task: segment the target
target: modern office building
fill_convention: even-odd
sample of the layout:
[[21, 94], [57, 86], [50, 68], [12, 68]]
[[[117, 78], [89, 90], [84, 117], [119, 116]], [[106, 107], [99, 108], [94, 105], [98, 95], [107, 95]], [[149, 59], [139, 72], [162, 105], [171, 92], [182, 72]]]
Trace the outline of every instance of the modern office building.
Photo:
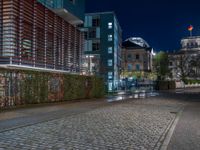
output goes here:
[[122, 59], [123, 57], [122, 62], [123, 70], [128, 72], [139, 71], [143, 71], [148, 72], [152, 70], [152, 64], [153, 50], [147, 42], [143, 39], [139, 37], [131, 37], [127, 39], [123, 42]]
[[79, 24], [83, 23], [84, 9], [84, 0], [17, 0], [13, 1], [9, 0], [0, 0], [0, 66], [3, 67], [30, 69], [38, 69], [50, 71], [75, 72], [79, 72], [81, 64], [82, 50], [84, 35], [79, 30], [76, 26]]
[[85, 54], [85, 61], [84, 65], [86, 69], [86, 71], [90, 74], [97, 74], [103, 77], [108, 88], [108, 91], [112, 91], [117, 89], [118, 88], [119, 78], [121, 67], [121, 51], [122, 35], [122, 31], [116, 16], [114, 12], [100, 12], [98, 13], [89, 13], [85, 15], [84, 32], [85, 30], [86, 36], [84, 52]]

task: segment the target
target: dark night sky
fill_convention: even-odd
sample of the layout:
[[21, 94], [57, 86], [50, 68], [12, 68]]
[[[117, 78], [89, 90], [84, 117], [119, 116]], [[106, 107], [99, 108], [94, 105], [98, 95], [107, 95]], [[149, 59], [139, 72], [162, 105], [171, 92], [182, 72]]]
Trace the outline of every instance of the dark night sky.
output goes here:
[[191, 23], [194, 28], [193, 35], [200, 35], [200, 0], [139, 0], [86, 0], [86, 12], [114, 11], [116, 12], [119, 21], [123, 31], [123, 39], [133, 36], [138, 36], [143, 38], [157, 51], [162, 50], [167, 51], [178, 50], [180, 46], [180, 40], [181, 38], [189, 35], [187, 28]]

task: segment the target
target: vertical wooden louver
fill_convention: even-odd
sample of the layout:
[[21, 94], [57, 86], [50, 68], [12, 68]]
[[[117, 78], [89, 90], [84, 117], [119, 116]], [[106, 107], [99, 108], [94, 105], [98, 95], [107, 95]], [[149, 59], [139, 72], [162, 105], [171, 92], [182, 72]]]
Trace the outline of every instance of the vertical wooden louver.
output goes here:
[[35, 0], [0, 0], [0, 64], [11, 64], [27, 66], [60, 70], [73, 71], [80, 71], [80, 62], [82, 51], [83, 39], [83, 35], [77, 28], [70, 24], [50, 10]]

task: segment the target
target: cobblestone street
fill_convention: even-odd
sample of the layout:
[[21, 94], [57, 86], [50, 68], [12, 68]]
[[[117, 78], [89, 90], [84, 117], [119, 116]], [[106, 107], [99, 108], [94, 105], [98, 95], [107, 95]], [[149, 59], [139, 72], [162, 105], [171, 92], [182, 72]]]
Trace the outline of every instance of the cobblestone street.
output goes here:
[[176, 117], [176, 114], [171, 112], [177, 112], [183, 108], [183, 104], [166, 100], [159, 104], [161, 98], [148, 98], [150, 99], [131, 100], [110, 104], [100, 108], [96, 108], [86, 112], [69, 116], [63, 116], [57, 119], [45, 122], [1, 132], [0, 135], [0, 149], [16, 149], [55, 149], [92, 149], [145, 149], [159, 149], [163, 141], [163, 136], [165, 136], [167, 129]]

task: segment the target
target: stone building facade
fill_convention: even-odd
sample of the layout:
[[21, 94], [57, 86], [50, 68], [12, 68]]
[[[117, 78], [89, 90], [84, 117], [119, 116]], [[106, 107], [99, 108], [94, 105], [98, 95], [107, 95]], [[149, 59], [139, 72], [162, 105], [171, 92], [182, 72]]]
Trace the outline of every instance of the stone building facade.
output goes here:
[[146, 41], [141, 38], [136, 37], [133, 37], [129, 38], [123, 42], [122, 58], [122, 62], [123, 70], [130, 72], [137, 71], [143, 71], [147, 72], [152, 70], [152, 59], [153, 55], [152, 54], [153, 50]]
[[187, 78], [196, 78], [196, 79], [200, 77], [200, 36], [193, 36], [191, 37], [187, 37], [182, 39], [181, 42], [181, 48], [179, 51], [170, 53], [168, 54], [169, 58], [169, 69], [171, 70], [172, 76], [173, 79], [180, 80], [183, 76], [187, 76]]

